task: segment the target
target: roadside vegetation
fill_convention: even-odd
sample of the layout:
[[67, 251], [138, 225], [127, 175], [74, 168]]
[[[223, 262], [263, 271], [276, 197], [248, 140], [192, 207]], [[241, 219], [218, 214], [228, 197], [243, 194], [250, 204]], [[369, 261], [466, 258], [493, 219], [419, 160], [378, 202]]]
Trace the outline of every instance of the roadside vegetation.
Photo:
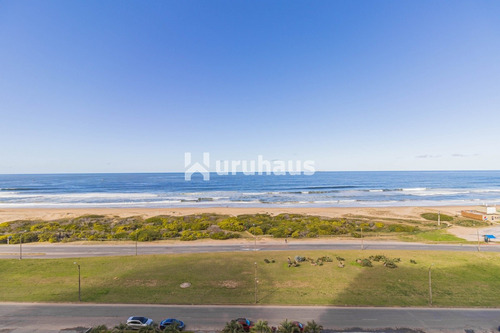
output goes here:
[[[220, 331], [222, 333], [243, 333], [247, 332], [254, 333], [302, 333], [300, 332], [309, 333], [321, 333], [323, 330], [323, 326], [318, 324], [313, 320], [308, 322], [305, 325], [301, 323], [290, 321], [286, 319], [277, 327], [271, 327], [266, 320], [259, 320], [253, 324], [252, 328], [245, 328], [236, 320], [232, 320], [225, 325]], [[153, 326], [141, 328], [140, 330], [133, 330], [128, 328], [126, 324], [122, 323], [110, 328], [105, 325], [93, 326], [87, 333], [129, 333], [134, 332], [143, 333], [178, 333], [182, 332], [189, 333], [193, 333], [190, 331], [182, 331], [175, 327], [169, 326], [162, 330]], [[298, 325], [303, 325], [303, 327], [299, 327]]]
[[9, 240], [11, 244], [18, 244], [22, 236], [22, 243], [35, 242], [67, 242], [83, 240], [127, 240], [148, 241], [174, 239], [186, 241], [209, 238], [219, 240], [234, 238], [265, 235], [277, 238], [313, 238], [321, 236], [348, 236], [358, 238], [362, 236], [399, 233], [415, 233], [421, 230], [419, 226], [399, 221], [386, 222], [351, 219], [334, 219], [316, 216], [292, 214], [282, 214], [275, 216], [263, 214], [231, 216], [212, 214], [201, 214], [182, 216], [158, 216], [146, 219], [139, 217], [122, 218], [96, 215], [88, 215], [70, 219], [62, 219], [50, 221], [37, 221], [25, 220], [0, 223], [0, 243], [5, 243]]
[[[72, 259], [8, 259], [0, 260], [2, 279], [0, 286], [0, 301], [19, 302], [78, 302], [78, 269], [74, 262], [81, 266], [81, 302], [104, 303], [204, 304], [256, 304], [269, 304], [361, 306], [427, 306], [429, 302], [429, 267], [432, 269], [433, 306], [444, 307], [498, 307], [498, 296], [500, 289], [500, 253], [427, 251], [365, 250], [339, 251], [255, 251], [243, 253], [205, 253], [189, 254], [84, 258]], [[180, 287], [188, 282], [188, 288]]]

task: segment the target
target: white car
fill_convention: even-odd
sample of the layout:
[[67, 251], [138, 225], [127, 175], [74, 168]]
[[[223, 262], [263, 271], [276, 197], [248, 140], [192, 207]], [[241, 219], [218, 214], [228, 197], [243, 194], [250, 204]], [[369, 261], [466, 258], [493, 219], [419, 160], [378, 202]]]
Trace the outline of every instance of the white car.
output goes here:
[[129, 317], [126, 324], [131, 328], [134, 329], [139, 329], [143, 327], [152, 326], [153, 326], [154, 323], [152, 319], [145, 317], [135, 316], [131, 316], [133, 317]]

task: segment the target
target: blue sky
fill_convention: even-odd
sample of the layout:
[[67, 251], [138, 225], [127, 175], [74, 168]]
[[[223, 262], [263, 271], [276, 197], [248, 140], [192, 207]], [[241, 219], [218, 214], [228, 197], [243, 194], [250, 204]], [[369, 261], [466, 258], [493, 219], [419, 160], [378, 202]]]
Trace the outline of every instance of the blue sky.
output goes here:
[[500, 1], [290, 1], [0, 1], [0, 173], [119, 172], [164, 172], [184, 170], [184, 151], [201, 157], [202, 152], [210, 152], [213, 159], [256, 159], [259, 154], [270, 160], [315, 160], [317, 170], [433, 170], [500, 169], [499, 131], [500, 119]]

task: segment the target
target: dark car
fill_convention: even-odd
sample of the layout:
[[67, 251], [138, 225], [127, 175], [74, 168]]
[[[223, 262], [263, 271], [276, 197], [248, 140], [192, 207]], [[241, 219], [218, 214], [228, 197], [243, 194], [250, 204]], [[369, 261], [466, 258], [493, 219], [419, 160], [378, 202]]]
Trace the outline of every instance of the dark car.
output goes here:
[[246, 318], [239, 318], [235, 319], [235, 321], [240, 324], [243, 328], [245, 332], [249, 332], [250, 330], [254, 325], [254, 323], [248, 319]]
[[184, 322], [180, 320], [172, 318], [168, 318], [160, 322], [159, 328], [162, 330], [166, 328], [168, 326], [177, 325], [177, 327], [179, 330], [183, 330], [185, 326]]

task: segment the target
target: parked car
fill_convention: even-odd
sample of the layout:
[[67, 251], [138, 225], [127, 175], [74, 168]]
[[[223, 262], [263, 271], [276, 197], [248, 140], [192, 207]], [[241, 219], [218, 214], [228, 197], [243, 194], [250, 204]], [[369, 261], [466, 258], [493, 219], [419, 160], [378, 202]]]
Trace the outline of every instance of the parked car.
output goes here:
[[183, 330], [185, 326], [184, 322], [180, 320], [172, 318], [168, 318], [160, 322], [159, 328], [162, 330], [166, 328], [167, 326], [176, 325], [179, 330]]
[[127, 322], [127, 326], [133, 329], [139, 329], [143, 327], [152, 326], [154, 325], [154, 321], [152, 319], [145, 317], [135, 316], [133, 316], [128, 318]]
[[301, 324], [303, 323], [297, 321], [293, 321], [292, 324], [293, 325], [299, 328], [300, 332], [303, 332], [304, 330], [304, 324]]
[[239, 318], [235, 319], [235, 321], [240, 324], [243, 328], [245, 332], [249, 332], [250, 330], [254, 325], [254, 323], [248, 319], [246, 318]]

